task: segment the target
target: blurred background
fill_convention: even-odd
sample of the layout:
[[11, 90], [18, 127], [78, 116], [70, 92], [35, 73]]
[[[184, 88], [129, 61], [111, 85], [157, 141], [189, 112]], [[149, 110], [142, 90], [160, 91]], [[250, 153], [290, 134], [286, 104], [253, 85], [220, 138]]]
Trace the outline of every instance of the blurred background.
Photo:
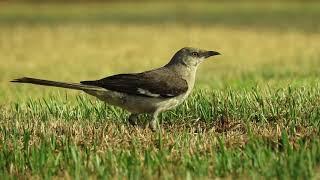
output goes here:
[[319, 82], [320, 48], [320, 1], [292, 1], [288, 0], [274, 1], [218, 1], [189, 2], [185, 1], [93, 1], [54, 1], [50, 0], [38, 1], [16, 1], [0, 1], [0, 100], [1, 104], [7, 101], [47, 95], [53, 92], [64, 94], [66, 90], [51, 88], [43, 88], [24, 85], [15, 86], [7, 82], [17, 77], [26, 76], [72, 82], [101, 78], [116, 73], [145, 71], [165, 64], [178, 49], [187, 46], [195, 47], [222, 52], [223, 56], [210, 59], [200, 67], [197, 79], [197, 89], [223, 89], [227, 88], [242, 89], [250, 89], [257, 86], [271, 88], [275, 87], [302, 86], [315, 84]]

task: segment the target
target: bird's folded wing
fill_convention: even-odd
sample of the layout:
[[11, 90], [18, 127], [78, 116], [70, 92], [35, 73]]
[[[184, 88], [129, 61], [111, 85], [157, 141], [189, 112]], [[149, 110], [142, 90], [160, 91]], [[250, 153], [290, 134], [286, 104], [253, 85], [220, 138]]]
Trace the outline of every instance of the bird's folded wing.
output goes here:
[[110, 90], [125, 93], [132, 95], [144, 96], [149, 97], [160, 97], [165, 98], [174, 97], [184, 93], [188, 90], [188, 86], [187, 81], [179, 77], [174, 73], [169, 71], [163, 70], [159, 71], [151, 71], [142, 73], [130, 74], [120, 74], [112, 76], [107, 77], [99, 80], [93, 81], [81, 81], [82, 84], [98, 86]]

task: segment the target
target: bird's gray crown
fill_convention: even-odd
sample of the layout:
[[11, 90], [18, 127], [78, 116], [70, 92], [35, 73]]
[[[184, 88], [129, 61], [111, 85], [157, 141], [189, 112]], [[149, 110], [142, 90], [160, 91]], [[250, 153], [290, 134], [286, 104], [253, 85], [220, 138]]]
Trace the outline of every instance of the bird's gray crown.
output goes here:
[[216, 55], [220, 55], [220, 53], [215, 51], [210, 51], [197, 48], [189, 47], [184, 47], [175, 53], [175, 54], [170, 61], [166, 66], [175, 65], [181, 64], [187, 66], [196, 66], [202, 62], [205, 59], [212, 56]]

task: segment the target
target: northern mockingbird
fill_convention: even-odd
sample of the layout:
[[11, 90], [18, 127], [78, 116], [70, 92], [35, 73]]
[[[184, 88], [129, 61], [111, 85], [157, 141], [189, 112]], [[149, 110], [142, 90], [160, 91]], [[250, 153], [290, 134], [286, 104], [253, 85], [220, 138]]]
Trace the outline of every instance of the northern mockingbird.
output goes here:
[[129, 118], [129, 122], [133, 125], [135, 125], [139, 114], [144, 113], [152, 114], [153, 118], [149, 123], [152, 130], [157, 130], [158, 126], [158, 115], [159, 113], [175, 107], [183, 102], [188, 96], [192, 90], [195, 82], [196, 71], [199, 64], [209, 57], [221, 54], [219, 52], [203, 50], [196, 48], [186, 47], [179, 50], [171, 59], [168, 64], [160, 68], [140, 73], [126, 74], [119, 74], [107, 77], [99, 80], [87, 81], [82, 81], [79, 83], [69, 83], [45, 80], [26, 77], [13, 80], [10, 82], [21, 83], [29, 83], [33, 84], [58, 87], [81, 90], [109, 104], [123, 108], [132, 113]]

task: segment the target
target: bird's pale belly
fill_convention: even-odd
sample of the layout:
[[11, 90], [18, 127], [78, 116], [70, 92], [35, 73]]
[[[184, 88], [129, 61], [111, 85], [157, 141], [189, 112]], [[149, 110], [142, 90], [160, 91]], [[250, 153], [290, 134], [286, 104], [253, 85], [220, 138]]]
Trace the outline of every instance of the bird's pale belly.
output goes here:
[[153, 113], [157, 111], [160, 112], [170, 109], [171, 109], [182, 103], [183, 101], [187, 96], [187, 94], [183, 94], [173, 98], [154, 98], [139, 96], [135, 96], [125, 95], [122, 93], [111, 91], [105, 90], [107, 91], [84, 91], [86, 92], [91, 95], [92, 95], [109, 104], [123, 108], [133, 113]]

